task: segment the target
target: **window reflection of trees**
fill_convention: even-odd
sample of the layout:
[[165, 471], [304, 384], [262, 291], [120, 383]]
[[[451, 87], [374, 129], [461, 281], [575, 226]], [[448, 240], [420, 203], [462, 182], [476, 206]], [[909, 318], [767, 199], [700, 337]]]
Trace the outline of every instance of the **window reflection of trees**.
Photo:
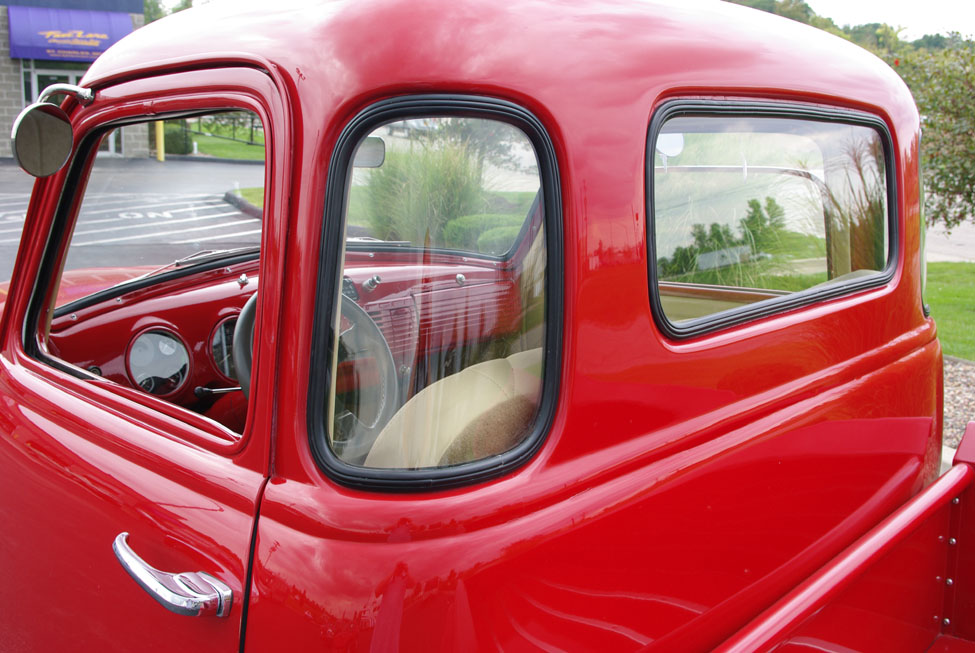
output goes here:
[[[800, 159], [792, 165], [748, 166], [746, 154], [748, 134], [691, 134], [691, 147], [654, 170], [654, 202], [658, 277], [662, 281], [797, 291], [858, 271], [880, 271], [886, 266], [888, 239], [886, 224], [887, 209], [884, 152], [879, 135], [869, 128], [849, 125], [825, 125], [819, 135], [805, 124], [803, 141], [814, 140], [822, 149], [822, 156], [805, 158], [821, 162], [822, 168], [813, 170]], [[784, 145], [797, 136], [784, 130], [782, 134], [760, 134], [762, 154], [768, 163], [769, 136], [777, 136]], [[735, 142], [742, 152], [741, 165], [713, 165], [712, 160], [727, 160]], [[802, 150], [783, 145], [782, 152]]]

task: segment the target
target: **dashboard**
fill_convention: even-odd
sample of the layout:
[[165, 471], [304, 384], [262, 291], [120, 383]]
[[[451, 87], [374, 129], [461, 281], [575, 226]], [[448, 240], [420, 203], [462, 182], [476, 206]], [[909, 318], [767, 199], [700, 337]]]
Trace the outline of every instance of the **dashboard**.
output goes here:
[[[233, 429], [241, 425], [244, 415], [228, 416], [219, 401], [224, 395], [210, 391], [237, 388], [232, 355], [232, 339], [237, 316], [243, 305], [258, 288], [258, 263], [256, 259], [200, 272], [138, 288], [58, 316], [52, 321], [47, 345], [51, 354], [106, 379], [211, 417]], [[236, 413], [246, 409], [246, 402], [238, 402]]]
[[[259, 287], [257, 258], [187, 275], [131, 290], [69, 312], [61, 311], [51, 323], [48, 344], [50, 354], [106, 379], [204, 415], [236, 431], [242, 430], [247, 404], [238, 389], [233, 353], [233, 337], [239, 311]], [[364, 310], [375, 323], [389, 347], [395, 364], [402, 401], [462, 365], [461, 354], [472, 343], [490, 342], [516, 332], [521, 326], [521, 298], [518, 285], [501, 261], [437, 254], [417, 264], [414, 252], [367, 251], [350, 247], [347, 253], [342, 292]], [[338, 393], [354, 361], [347, 361], [337, 374]]]

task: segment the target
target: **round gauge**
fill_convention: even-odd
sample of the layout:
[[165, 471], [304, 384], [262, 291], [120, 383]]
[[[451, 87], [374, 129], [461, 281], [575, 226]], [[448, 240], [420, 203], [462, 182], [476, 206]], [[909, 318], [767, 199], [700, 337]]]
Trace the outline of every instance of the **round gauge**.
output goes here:
[[129, 353], [129, 364], [131, 368], [143, 368], [151, 364], [154, 354], [150, 343], [145, 339], [136, 339], [133, 343]]
[[189, 353], [179, 338], [170, 332], [162, 330], [151, 330], [142, 333], [134, 339], [129, 349], [127, 360], [130, 377], [135, 384], [148, 393], [161, 396], [171, 394], [180, 388], [188, 377], [189, 365]]
[[233, 339], [237, 318], [229, 318], [220, 323], [214, 331], [211, 344], [211, 350], [214, 363], [218, 371], [230, 380], [236, 380], [236, 373], [232, 353]]
[[172, 357], [178, 350], [178, 343], [174, 343], [173, 340], [166, 338], [160, 338], [157, 343], [157, 346], [161, 354], [165, 357]]

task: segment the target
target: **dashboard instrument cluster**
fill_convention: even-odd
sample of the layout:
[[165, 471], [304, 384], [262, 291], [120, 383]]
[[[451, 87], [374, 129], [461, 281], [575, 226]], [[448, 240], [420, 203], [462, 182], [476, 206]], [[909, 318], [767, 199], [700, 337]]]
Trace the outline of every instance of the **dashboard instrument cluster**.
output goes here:
[[[205, 415], [219, 397], [214, 391], [227, 391], [237, 387], [233, 358], [233, 333], [241, 307], [257, 289], [257, 259], [131, 290], [104, 301], [62, 312], [52, 322], [47, 346], [52, 354], [101, 377]], [[239, 281], [242, 274], [248, 275], [249, 283], [242, 285]]]
[[[233, 431], [241, 428], [247, 401], [239, 391], [233, 352], [234, 331], [242, 307], [258, 289], [259, 260], [255, 259], [120, 291], [103, 300], [79, 306], [66, 305], [52, 321], [47, 344], [51, 354], [96, 375], [214, 419]], [[427, 371], [431, 355], [438, 359], [466, 341], [488, 340], [517, 330], [521, 307], [517, 285], [492, 262], [479, 264], [454, 256], [447, 256], [424, 267], [406, 264], [396, 254], [349, 252], [342, 293], [363, 308], [374, 322], [391, 350], [404, 398], [446, 372]], [[234, 403], [233, 415], [226, 414], [227, 404]], [[235, 403], [227, 400], [232, 395], [241, 395]], [[472, 314], [480, 317], [472, 324], [469, 318]]]

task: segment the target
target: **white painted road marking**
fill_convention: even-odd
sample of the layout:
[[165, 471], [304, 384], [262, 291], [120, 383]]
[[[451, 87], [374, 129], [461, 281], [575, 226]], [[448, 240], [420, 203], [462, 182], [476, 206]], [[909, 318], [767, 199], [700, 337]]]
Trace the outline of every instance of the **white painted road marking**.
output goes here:
[[[94, 193], [86, 196], [72, 238], [71, 247], [87, 247], [120, 243], [154, 245], [189, 244], [202, 241], [242, 238], [245, 243], [260, 244], [260, 229], [240, 230], [243, 224], [252, 225], [261, 221], [241, 212], [225, 202], [221, 196], [210, 194], [107, 194]], [[11, 213], [7, 216], [0, 212], [0, 219], [10, 225], [0, 230], [0, 245], [17, 245], [22, 232], [23, 213]], [[189, 234], [220, 231], [194, 240]], [[26, 212], [27, 196], [22, 196], [19, 206]], [[107, 238], [103, 236], [122, 232], [131, 234]], [[171, 239], [187, 234], [176, 243]]]

